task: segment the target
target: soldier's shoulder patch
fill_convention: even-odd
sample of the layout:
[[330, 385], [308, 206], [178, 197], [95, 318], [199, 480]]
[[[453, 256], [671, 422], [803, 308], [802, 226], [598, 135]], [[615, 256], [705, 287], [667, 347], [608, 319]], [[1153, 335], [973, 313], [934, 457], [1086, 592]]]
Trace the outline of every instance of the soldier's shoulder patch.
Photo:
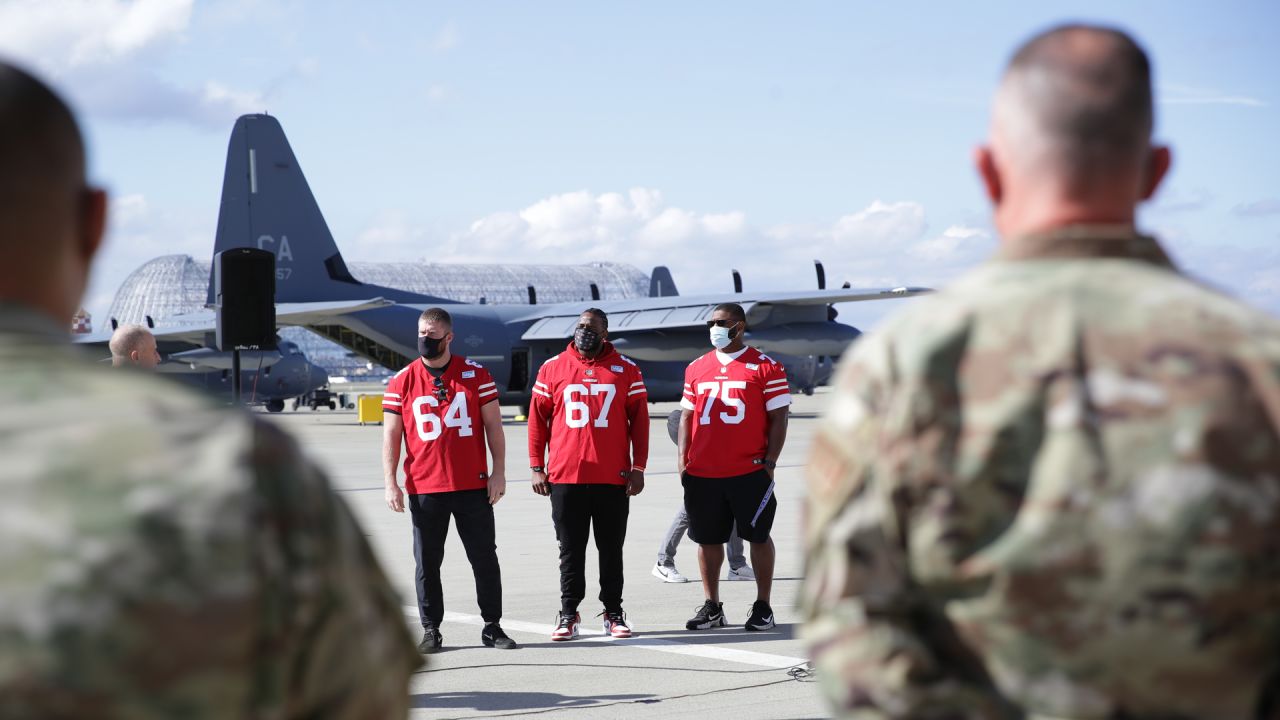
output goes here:
[[476, 374], [474, 370], [467, 371], [463, 371], [460, 376], [464, 379], [474, 378]]
[[610, 368], [612, 372], [619, 373], [623, 372], [624, 370], [623, 366], [619, 365], [611, 365]]
[[745, 366], [747, 370], [755, 371], [759, 369], [759, 365], [755, 363], [746, 363]]

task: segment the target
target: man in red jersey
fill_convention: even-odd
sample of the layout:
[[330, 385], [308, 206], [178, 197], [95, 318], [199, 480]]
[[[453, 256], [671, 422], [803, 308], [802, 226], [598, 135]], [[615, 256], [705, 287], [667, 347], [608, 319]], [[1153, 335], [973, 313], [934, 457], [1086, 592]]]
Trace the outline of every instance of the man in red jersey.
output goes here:
[[773, 471], [785, 440], [788, 408], [791, 402], [784, 367], [743, 342], [747, 323], [742, 306], [725, 302], [714, 309], [708, 324], [713, 351], [692, 362], [686, 370], [679, 438], [679, 464], [689, 522], [689, 536], [699, 544], [699, 561], [706, 602], [685, 626], [692, 631], [727, 625], [718, 593], [718, 575], [724, 555], [723, 546], [735, 526], [740, 537], [751, 544], [751, 555], [758, 595], [744, 628], [749, 631], [769, 630], [776, 625], [769, 603], [776, 553], [770, 534], [777, 504], [774, 494]]
[[[389, 381], [383, 403], [384, 413], [383, 461], [386, 503], [394, 512], [404, 512], [405, 496], [396, 478], [402, 445], [405, 451], [404, 472], [413, 527], [417, 598], [424, 635], [418, 649], [425, 654], [437, 652], [443, 643], [439, 628], [444, 614], [440, 570], [451, 515], [454, 519], [474, 575], [478, 602], [485, 625], [481, 635], [482, 645], [509, 650], [517, 646], [498, 625], [503, 611], [500, 569], [496, 552], [493, 505], [505, 494], [505, 443], [496, 385], [489, 372], [476, 362], [449, 353], [453, 336], [451, 315], [441, 308], [428, 308], [418, 319], [419, 356]], [[493, 464], [491, 473], [485, 455], [486, 437]]]
[[[529, 422], [529, 452], [535, 493], [551, 496], [553, 521], [560, 548], [561, 608], [552, 640], [563, 641], [577, 637], [580, 618], [577, 608], [585, 595], [585, 560], [588, 537], [593, 526], [598, 556], [605, 633], [621, 638], [632, 636], [622, 608], [623, 551], [630, 497], [643, 491], [649, 428], [646, 387], [636, 364], [618, 353], [607, 340], [608, 319], [603, 311], [593, 308], [582, 313], [573, 340], [563, 352], [542, 364], [534, 387]], [[550, 459], [543, 462], [549, 443]]]

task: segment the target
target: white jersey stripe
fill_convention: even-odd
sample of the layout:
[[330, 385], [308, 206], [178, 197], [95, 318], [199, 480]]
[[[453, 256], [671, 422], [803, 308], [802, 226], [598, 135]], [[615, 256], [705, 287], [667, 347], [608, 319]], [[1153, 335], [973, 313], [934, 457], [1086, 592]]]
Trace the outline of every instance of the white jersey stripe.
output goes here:
[[536, 388], [534, 388], [533, 393], [549, 398], [552, 396], [548, 393], [543, 391]]
[[384, 397], [391, 398], [401, 398], [401, 395], [397, 393], [386, 392], [385, 394], [384, 392]]
[[398, 401], [384, 400], [383, 403], [385, 405], [402, 406], [402, 403]]
[[638, 382], [633, 382], [630, 387], [633, 387], [644, 386], [644, 382], [642, 381], [636, 381]]
[[785, 386], [778, 386], [771, 388], [766, 388], [762, 393], [768, 395], [766, 394], [777, 392], [786, 391], [789, 389]]
[[776, 395], [769, 399], [766, 404], [766, 411], [772, 411], [790, 405], [792, 401], [789, 392], [788, 394]]
[[491, 382], [489, 383], [483, 384], [478, 387], [479, 390], [483, 390], [487, 388], [495, 387], [497, 382]]
[[628, 393], [628, 396], [636, 395], [641, 394], [645, 394], [648, 392], [643, 388], [633, 390]]
[[783, 384], [789, 382], [784, 378], [782, 379], [778, 379], [767, 382], [766, 386], [770, 385]]

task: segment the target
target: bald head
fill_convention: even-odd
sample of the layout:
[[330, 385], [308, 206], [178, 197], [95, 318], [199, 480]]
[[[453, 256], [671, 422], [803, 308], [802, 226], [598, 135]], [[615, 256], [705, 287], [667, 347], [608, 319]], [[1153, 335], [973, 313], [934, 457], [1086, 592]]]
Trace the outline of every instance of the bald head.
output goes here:
[[[990, 179], [979, 163], [996, 205], [1009, 198], [1025, 204], [1033, 193], [1038, 204], [1048, 203], [1050, 192], [1067, 215], [1099, 215], [1074, 220], [1130, 222], [1136, 202], [1149, 196], [1167, 166], [1167, 154], [1163, 168], [1153, 168], [1151, 140], [1154, 119], [1151, 82], [1151, 67], [1145, 52], [1125, 33], [1108, 28], [1069, 24], [1037, 35], [1017, 50], [1005, 71], [995, 101], [990, 149], [996, 177]], [[1042, 215], [1048, 208], [1023, 208]]]
[[1083, 180], [1121, 165], [1136, 163], [1149, 146], [1153, 122], [1150, 66], [1144, 51], [1122, 32], [1108, 29], [1068, 25], [1037, 36], [1019, 49], [1008, 66], [997, 97], [996, 122], [1000, 128], [1014, 135], [1030, 157], [1026, 159], [1052, 162], [1062, 174]]
[[105, 224], [106, 194], [85, 186], [85, 152], [79, 128], [68, 106], [40, 80], [12, 65], [0, 61], [0, 218], [0, 259], [0, 299], [33, 307], [65, 323], [77, 307], [88, 276], [89, 264], [98, 247]]
[[109, 342], [113, 366], [136, 366], [147, 369], [155, 368], [160, 361], [155, 338], [145, 326], [133, 324], [119, 326], [114, 332]]

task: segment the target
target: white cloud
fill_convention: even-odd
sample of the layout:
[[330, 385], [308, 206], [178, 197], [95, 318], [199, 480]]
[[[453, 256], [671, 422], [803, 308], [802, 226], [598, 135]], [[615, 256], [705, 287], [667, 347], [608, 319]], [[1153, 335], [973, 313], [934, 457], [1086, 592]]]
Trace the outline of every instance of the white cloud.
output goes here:
[[918, 259], [935, 263], [976, 260], [980, 256], [988, 254], [993, 246], [991, 234], [984, 229], [961, 225], [954, 225], [947, 228], [941, 235], [915, 244], [908, 249], [908, 253]]
[[427, 98], [429, 102], [436, 103], [442, 102], [448, 98], [449, 93], [448, 86], [441, 84], [432, 84], [427, 91]]
[[914, 239], [920, 236], [925, 230], [924, 209], [920, 204], [912, 202], [885, 203], [877, 199], [870, 206], [859, 212], [841, 217], [832, 228], [832, 238], [838, 243], [858, 249], [869, 250]]
[[203, 207], [197, 210], [187, 211], [157, 207], [143, 194], [126, 192], [112, 196], [108, 218], [109, 224], [104, 244], [94, 263], [90, 282], [83, 305], [94, 315], [95, 326], [105, 320], [107, 311], [117, 290], [126, 278], [143, 264], [159, 256], [174, 254], [187, 254], [207, 263], [212, 251], [211, 229], [216, 225], [215, 207]]
[[141, 194], [129, 194], [111, 198], [109, 213], [109, 222], [114, 227], [131, 227], [148, 216], [148, 204], [146, 198]]
[[1274, 197], [1269, 197], [1246, 203], [1236, 205], [1232, 210], [1234, 214], [1246, 217], [1259, 217], [1280, 214], [1280, 198]]
[[262, 94], [235, 89], [212, 79], [199, 86], [182, 86], [161, 77], [165, 54], [183, 42], [191, 24], [194, 0], [16, 0], [0, 4], [0, 47], [8, 57], [53, 80], [83, 112], [115, 120], [152, 122], [169, 119], [224, 130], [231, 119], [245, 112], [262, 110], [265, 105]]
[[132, 3], [121, 0], [18, 0], [0, 5], [0, 46], [16, 57], [31, 60], [44, 71], [59, 75], [75, 67], [98, 63], [111, 63], [142, 51], [153, 45], [175, 38], [185, 31], [190, 22], [193, 0], [138, 0]]
[[1268, 103], [1261, 99], [1247, 95], [1227, 93], [1215, 90], [1174, 84], [1165, 84], [1157, 87], [1157, 96], [1159, 104], [1170, 105], [1230, 105], [1250, 107], [1267, 107]]
[[214, 81], [210, 81], [205, 84], [201, 97], [201, 105], [212, 113], [225, 113], [239, 115], [264, 111], [266, 107], [266, 99], [259, 93], [234, 90]]
[[[833, 288], [848, 279], [861, 285], [891, 286], [922, 283], [920, 267], [929, 262], [906, 252], [924, 237], [926, 227], [924, 207], [914, 202], [875, 202], [826, 224], [754, 226], [744, 211], [702, 212], [670, 205], [656, 188], [635, 188], [625, 192], [594, 193], [583, 189], [546, 197], [522, 209], [496, 212], [471, 222], [465, 229], [433, 238], [399, 212], [376, 217], [356, 242], [367, 254], [346, 253], [349, 259], [386, 261], [422, 257], [427, 246], [432, 260], [464, 262], [562, 263], [601, 261], [626, 262], [646, 270], [657, 264], [670, 265], [683, 292], [715, 292], [730, 288], [730, 268], [740, 269], [749, 287], [795, 288], [813, 286], [812, 260], [824, 259]], [[953, 237], [964, 228], [943, 235], [958, 248], [936, 264], [950, 267], [974, 254], [983, 245], [968, 236]]]
[[431, 46], [434, 51], [440, 53], [447, 52], [457, 47], [460, 43], [461, 39], [457, 26], [453, 21], [449, 21], [437, 32], [432, 41]]
[[1172, 187], [1161, 189], [1150, 208], [1151, 212], [1166, 213], [1184, 212], [1201, 210], [1209, 206], [1214, 199], [1212, 194], [1206, 188], [1195, 188], [1188, 190]]

